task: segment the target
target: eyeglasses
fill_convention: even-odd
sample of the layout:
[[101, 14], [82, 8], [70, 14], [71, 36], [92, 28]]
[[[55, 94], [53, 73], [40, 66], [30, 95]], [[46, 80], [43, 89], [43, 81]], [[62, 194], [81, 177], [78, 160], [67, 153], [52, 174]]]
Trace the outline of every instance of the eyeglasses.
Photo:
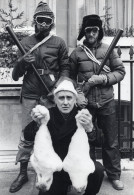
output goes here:
[[92, 33], [90, 32], [97, 33], [99, 31], [99, 27], [98, 26], [95, 26], [91, 27], [86, 27], [85, 29], [85, 33]]
[[53, 23], [53, 19], [51, 17], [47, 16], [43, 16], [39, 15], [41, 16], [36, 16], [35, 21], [37, 24], [44, 26], [49, 26]]

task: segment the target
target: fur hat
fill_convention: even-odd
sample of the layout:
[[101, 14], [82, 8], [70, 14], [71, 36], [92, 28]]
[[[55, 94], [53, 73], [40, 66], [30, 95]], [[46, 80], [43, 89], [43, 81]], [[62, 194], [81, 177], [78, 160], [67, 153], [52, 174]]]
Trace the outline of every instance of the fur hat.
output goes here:
[[78, 95], [76, 90], [75, 90], [74, 86], [72, 82], [68, 80], [63, 80], [57, 87], [54, 91], [53, 90], [54, 95], [59, 92], [62, 91], [69, 91], [76, 95], [77, 96]]
[[100, 40], [104, 37], [103, 36], [102, 21], [98, 15], [92, 14], [93, 15], [88, 15], [84, 17], [83, 18], [82, 26], [78, 37], [78, 38], [76, 39], [81, 40], [85, 34], [85, 31], [84, 31], [86, 27], [93, 26], [98, 26], [100, 30], [99, 31], [99, 35], [98, 40]]
[[50, 8], [49, 8], [48, 4], [42, 1], [40, 2], [39, 3], [34, 13], [34, 17], [37, 15], [42, 15], [40, 14], [44, 15], [47, 15], [53, 18], [54, 18], [54, 14]]

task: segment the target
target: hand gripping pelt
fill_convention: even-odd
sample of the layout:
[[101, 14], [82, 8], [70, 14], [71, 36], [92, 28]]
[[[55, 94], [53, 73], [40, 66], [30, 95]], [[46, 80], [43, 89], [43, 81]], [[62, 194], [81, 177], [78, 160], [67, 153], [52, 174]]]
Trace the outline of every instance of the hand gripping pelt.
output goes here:
[[33, 109], [35, 112], [39, 112], [41, 113], [45, 116], [42, 120], [41, 118], [41, 124], [38, 131], [37, 132], [35, 137], [33, 153], [31, 156], [30, 160], [33, 167], [36, 172], [37, 176], [36, 181], [36, 187], [41, 190], [45, 192], [49, 190], [53, 181], [53, 173], [57, 171], [61, 171], [62, 169], [62, 161], [56, 152], [54, 151], [52, 143], [51, 136], [48, 129], [47, 124], [50, 118], [49, 111], [46, 107], [39, 105], [38, 105]]
[[86, 189], [88, 180], [88, 176], [95, 171], [95, 167], [94, 163], [90, 157], [90, 148], [89, 146], [87, 132], [86, 134], [85, 130], [80, 123], [78, 119], [79, 115], [81, 115], [81, 113], [88, 113], [88, 110], [86, 109], [81, 109], [83, 110], [79, 111], [75, 118], [76, 118], [77, 128], [77, 129], [72, 138], [69, 146], [68, 153], [63, 162], [63, 167], [64, 171], [68, 172], [69, 175], [72, 183], [73, 188], [79, 193], [84, 193]]

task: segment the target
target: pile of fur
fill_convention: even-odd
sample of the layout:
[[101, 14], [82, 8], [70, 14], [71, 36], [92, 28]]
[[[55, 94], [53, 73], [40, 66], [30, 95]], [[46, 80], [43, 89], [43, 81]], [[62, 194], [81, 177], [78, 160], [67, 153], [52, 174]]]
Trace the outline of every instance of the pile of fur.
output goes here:
[[47, 124], [50, 118], [48, 109], [39, 105], [37, 105], [34, 109], [35, 112], [39, 112], [43, 114], [45, 116], [42, 120], [41, 118], [41, 124], [38, 131], [37, 132], [35, 137], [34, 150], [30, 160], [31, 160], [31, 163], [37, 174], [36, 188], [40, 189], [45, 192], [46, 191], [48, 191], [52, 183], [53, 179], [53, 173], [57, 171], [61, 171], [62, 169], [62, 162], [60, 158], [55, 152], [53, 148], [51, 137], [51, 136], [47, 127]]

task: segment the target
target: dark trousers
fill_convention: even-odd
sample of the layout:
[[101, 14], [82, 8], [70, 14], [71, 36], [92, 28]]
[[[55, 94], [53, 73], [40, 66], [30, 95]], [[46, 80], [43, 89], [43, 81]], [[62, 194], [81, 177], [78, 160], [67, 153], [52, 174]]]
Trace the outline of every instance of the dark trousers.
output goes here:
[[103, 130], [104, 136], [104, 142], [102, 145], [102, 157], [104, 166], [109, 179], [113, 180], [114, 179], [120, 179], [121, 170], [120, 161], [120, 154], [118, 146], [118, 136], [117, 128], [115, 128], [115, 113], [114, 113], [110, 115], [100, 115], [97, 117], [99, 122], [98, 123], [99, 127]]
[[[51, 186], [49, 191], [47, 192], [39, 192], [39, 195], [67, 195], [68, 188], [71, 184], [71, 182], [69, 178], [69, 175], [63, 171], [59, 172], [54, 173], [54, 177], [53, 182]], [[100, 162], [95, 162], [95, 172], [89, 175], [88, 180], [88, 184], [84, 195], [96, 195], [99, 191], [103, 180], [104, 174], [104, 169]]]
[[102, 129], [104, 136], [104, 140], [102, 143], [102, 156], [103, 164], [104, 166], [109, 179], [113, 180], [114, 179], [119, 179], [120, 177], [121, 172], [120, 159], [120, 154], [118, 146], [118, 132], [116, 126], [115, 127], [116, 123], [115, 106], [113, 101], [109, 103], [104, 107], [100, 109], [90, 108], [89, 109], [90, 113], [94, 116], [92, 117], [97, 119], [97, 123], [99, 128]]

